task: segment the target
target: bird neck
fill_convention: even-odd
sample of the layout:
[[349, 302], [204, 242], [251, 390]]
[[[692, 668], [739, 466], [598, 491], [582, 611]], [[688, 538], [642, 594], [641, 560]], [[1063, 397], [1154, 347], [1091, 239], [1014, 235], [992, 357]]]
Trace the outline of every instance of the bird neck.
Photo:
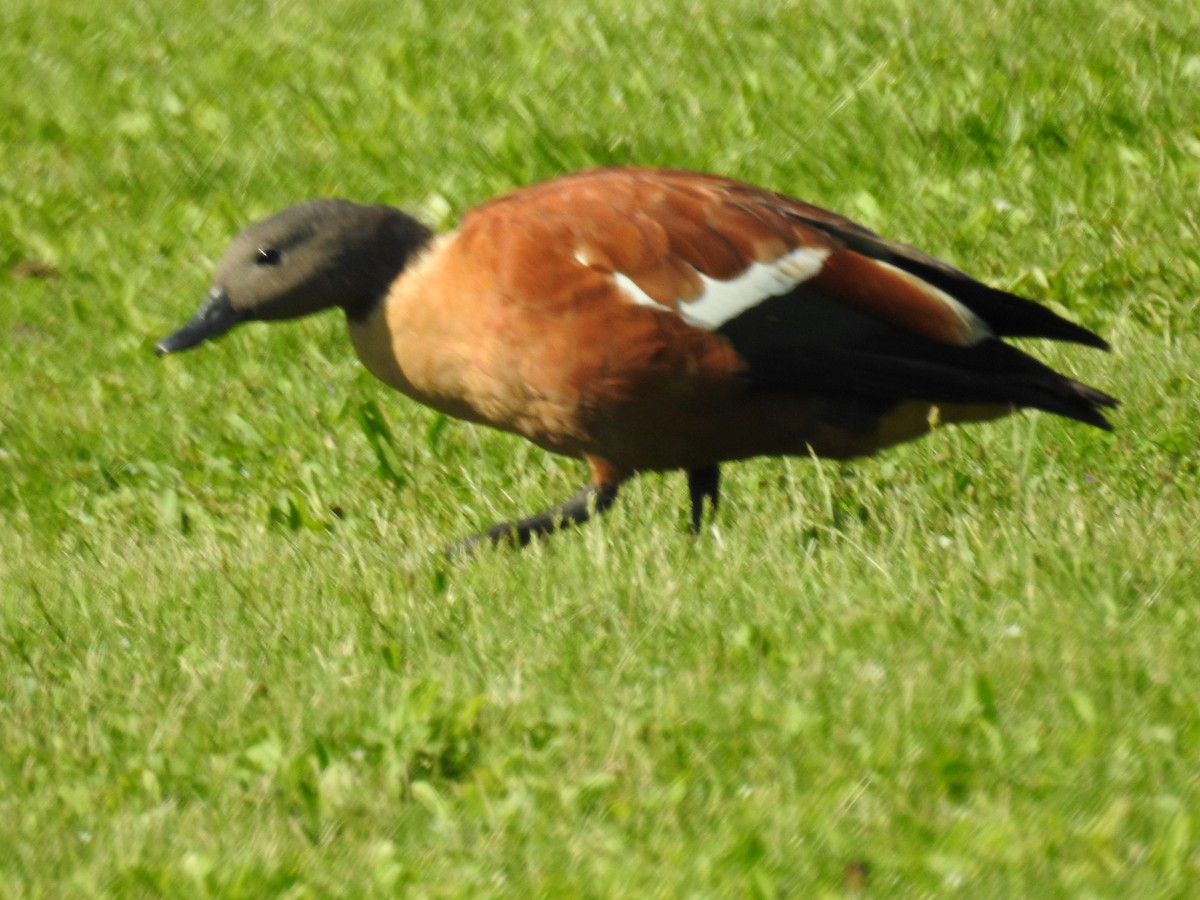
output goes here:
[[434, 232], [416, 220], [399, 210], [389, 209], [388, 214], [377, 223], [376, 233], [363, 243], [366, 249], [358, 261], [361, 290], [341, 304], [350, 323], [364, 323], [382, 305], [392, 287], [403, 275], [407, 267], [427, 248], [434, 236]]

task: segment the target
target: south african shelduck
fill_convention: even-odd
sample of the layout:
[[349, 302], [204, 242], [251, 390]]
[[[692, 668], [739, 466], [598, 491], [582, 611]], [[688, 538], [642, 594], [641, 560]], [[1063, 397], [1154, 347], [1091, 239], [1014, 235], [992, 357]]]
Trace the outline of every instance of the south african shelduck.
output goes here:
[[445, 414], [520, 434], [544, 449], [587, 461], [591, 482], [567, 500], [523, 520], [497, 524], [461, 544], [510, 541], [521, 544], [610, 507], [621, 484], [639, 470], [685, 470], [694, 532], [700, 527], [705, 497], [718, 504], [719, 463], [762, 455], [816, 455], [844, 460], [924, 435], [934, 424], [989, 420], [1028, 406], [1109, 430], [1102, 408], [1116, 406], [1115, 398], [1048, 368], [1001, 338], [1040, 337], [1106, 348], [1103, 339], [1034, 302], [987, 286], [912, 247], [884, 239], [846, 218], [769, 190], [715, 176], [671, 170], [611, 168], [571, 175], [510, 193], [468, 212], [458, 230], [440, 236], [397, 209], [324, 198], [295, 206], [243, 230], [222, 257], [206, 300], [188, 324], [156, 345], [159, 354], [188, 349], [245, 321], [292, 319], [335, 306], [344, 310], [353, 346], [366, 367], [389, 386]]

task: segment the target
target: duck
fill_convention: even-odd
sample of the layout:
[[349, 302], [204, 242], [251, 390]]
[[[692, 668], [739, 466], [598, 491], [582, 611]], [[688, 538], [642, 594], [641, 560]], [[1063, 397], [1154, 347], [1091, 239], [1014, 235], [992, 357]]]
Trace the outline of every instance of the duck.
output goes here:
[[679, 470], [686, 474], [691, 533], [700, 533], [705, 507], [719, 507], [721, 464], [765, 455], [855, 459], [922, 436], [941, 425], [987, 421], [1030, 408], [1110, 431], [1104, 410], [1119, 405], [1114, 397], [1057, 371], [1005, 339], [1040, 338], [1108, 350], [1104, 338], [1035, 301], [992, 287], [911, 246], [884, 238], [849, 218], [772, 190], [717, 175], [661, 168], [609, 167], [570, 174], [514, 190], [468, 211], [455, 230], [439, 234], [395, 207], [324, 198], [297, 204], [243, 229], [220, 257], [207, 295], [192, 319], [155, 345], [159, 356], [193, 348], [248, 322], [291, 320], [336, 307], [344, 313], [351, 343], [361, 363], [384, 384], [448, 416], [520, 435], [547, 451], [584, 461], [590, 477], [575, 494], [532, 515], [501, 522], [452, 546], [455, 552], [485, 544], [519, 544], [586, 521], [612, 507], [621, 486], [639, 472]]

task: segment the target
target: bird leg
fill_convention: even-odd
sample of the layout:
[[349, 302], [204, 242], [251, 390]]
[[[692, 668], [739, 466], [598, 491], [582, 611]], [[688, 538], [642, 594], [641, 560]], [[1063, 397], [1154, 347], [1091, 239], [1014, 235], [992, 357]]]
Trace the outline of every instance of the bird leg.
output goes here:
[[446, 548], [446, 556], [452, 558], [471, 553], [482, 543], [497, 544], [506, 543], [521, 547], [527, 545], [533, 537], [548, 535], [557, 530], [587, 522], [593, 515], [602, 513], [611, 507], [618, 493], [617, 484], [602, 483], [597, 487], [591, 484], [585, 486], [564, 501], [524, 519], [499, 523], [490, 527], [480, 534], [473, 535]]
[[710, 500], [714, 514], [719, 504], [719, 486], [720, 474], [719, 465], [715, 464], [709, 466], [701, 467], [687, 470], [688, 486], [691, 505], [691, 517], [690, 530], [693, 535], [699, 535], [703, 512], [703, 504], [706, 497]]

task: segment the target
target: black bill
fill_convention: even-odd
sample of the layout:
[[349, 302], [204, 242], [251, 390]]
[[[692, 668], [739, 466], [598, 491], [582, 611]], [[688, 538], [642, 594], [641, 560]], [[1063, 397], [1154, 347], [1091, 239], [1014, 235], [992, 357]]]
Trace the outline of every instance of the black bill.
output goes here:
[[247, 318], [245, 313], [232, 307], [228, 294], [221, 288], [214, 286], [209, 292], [204, 303], [193, 317], [180, 329], [157, 343], [154, 349], [158, 355], [189, 349], [205, 341], [225, 333]]

